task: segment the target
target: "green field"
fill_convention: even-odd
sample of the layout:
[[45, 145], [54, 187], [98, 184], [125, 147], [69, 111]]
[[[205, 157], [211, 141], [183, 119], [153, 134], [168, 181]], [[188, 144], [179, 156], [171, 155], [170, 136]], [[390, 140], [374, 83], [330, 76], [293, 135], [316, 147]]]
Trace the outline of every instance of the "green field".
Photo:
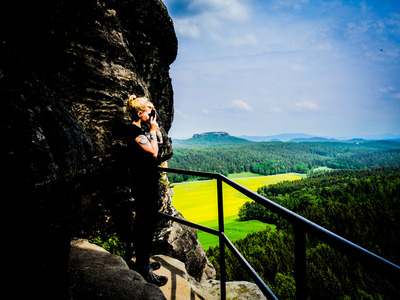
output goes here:
[[243, 173], [238, 173], [230, 174], [229, 173], [228, 178], [232, 179], [239, 178], [257, 177], [262, 177], [265, 175], [255, 174], [257, 173], [245, 172], [241, 172]]
[[[267, 226], [270, 226], [273, 231], [276, 226], [264, 223], [260, 221], [255, 220], [245, 221], [239, 221], [237, 216], [232, 216], [224, 218], [225, 233], [230, 240], [233, 241], [243, 238], [248, 234], [260, 231], [265, 230]], [[199, 230], [197, 230], [199, 240], [204, 250], [207, 250], [210, 246], [214, 246], [218, 245], [218, 237]], [[200, 224], [211, 228], [218, 230], [218, 220], [211, 221], [203, 222]]]
[[[216, 180], [207, 180], [205, 181], [194, 181], [174, 184], [174, 193], [172, 203], [183, 215], [186, 219], [192, 222], [199, 223], [218, 219], [217, 202], [217, 187]], [[232, 179], [253, 191], [257, 191], [258, 188], [265, 185], [274, 184], [286, 180], [292, 180], [301, 179], [300, 175], [292, 174], [281, 174], [283, 175], [261, 176]], [[250, 200], [249, 198], [227, 185], [223, 183], [224, 213], [224, 217], [237, 216], [238, 210], [245, 202]]]
[[[184, 217], [189, 221], [213, 228], [217, 228], [218, 221], [217, 194], [217, 187], [216, 180], [208, 180], [206, 181], [194, 181], [174, 184], [174, 193], [172, 203]], [[241, 206], [250, 199], [229, 186], [223, 183], [224, 214], [225, 228], [227, 236], [233, 241], [246, 236], [248, 233], [259, 231], [265, 229], [266, 224], [258, 221], [251, 221], [241, 222], [237, 220], [238, 211]], [[234, 181], [256, 192], [258, 188], [262, 186], [276, 183], [287, 180], [296, 180], [301, 179], [301, 176], [294, 174], [287, 174], [268, 176], [256, 176], [251, 177], [251, 172], [243, 175], [235, 174], [230, 176]], [[217, 238], [203, 232], [199, 232], [199, 240], [205, 250], [211, 245], [217, 245]]]

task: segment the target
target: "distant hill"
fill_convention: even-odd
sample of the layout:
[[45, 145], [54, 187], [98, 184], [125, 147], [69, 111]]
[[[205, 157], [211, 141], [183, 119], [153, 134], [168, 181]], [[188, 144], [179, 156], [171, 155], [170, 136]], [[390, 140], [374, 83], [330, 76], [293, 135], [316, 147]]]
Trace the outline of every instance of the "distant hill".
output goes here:
[[290, 142], [337, 142], [339, 141], [333, 138], [314, 137], [312, 137], [310, 138], [299, 138], [291, 139]]
[[382, 141], [382, 140], [394, 142], [400, 142], [400, 138], [391, 139], [387, 139], [383, 138], [379, 139], [365, 139], [361, 138], [343, 139], [338, 139], [326, 137], [320, 137], [302, 133], [290, 133], [286, 134], [282, 134], [267, 136], [251, 136], [243, 135], [239, 137], [250, 141], [259, 142], [281, 141], [282, 142], [334, 142], [349, 143], [353, 143], [357, 144], [369, 142]]
[[[285, 142], [307, 143], [332, 142], [347, 143], [360, 144], [377, 142], [383, 140], [368, 140], [360, 138], [356, 138], [344, 140], [326, 137], [319, 137], [302, 133], [297, 133], [281, 134], [269, 136], [251, 136], [243, 135], [239, 137], [232, 136], [226, 132], [205, 132], [207, 133], [194, 134], [192, 138], [186, 139], [173, 139], [173, 146], [176, 147], [210, 146], [224, 145], [241, 144], [257, 142], [272, 142], [276, 141]], [[393, 148], [391, 147], [397, 148], [396, 144], [384, 144], [380, 145], [384, 148], [388, 147]], [[385, 141], [395, 143], [400, 141], [400, 139], [393, 139]]]
[[354, 139], [350, 139], [343, 142], [350, 143], [359, 143], [357, 144], [368, 142], [370, 141], [360, 138], [352, 138]]
[[270, 141], [280, 141], [284, 142], [289, 141], [294, 139], [309, 138], [315, 137], [313, 136], [308, 134], [300, 133], [290, 133], [286, 134], [281, 134], [269, 136], [253, 136], [243, 135], [239, 137], [247, 140], [257, 142]]
[[207, 133], [195, 134], [194, 133], [193, 137], [185, 140], [173, 140], [173, 146], [175, 147], [202, 146], [211, 146], [224, 145], [237, 144], [252, 143], [245, 139], [232, 136], [226, 132], [205, 132]]

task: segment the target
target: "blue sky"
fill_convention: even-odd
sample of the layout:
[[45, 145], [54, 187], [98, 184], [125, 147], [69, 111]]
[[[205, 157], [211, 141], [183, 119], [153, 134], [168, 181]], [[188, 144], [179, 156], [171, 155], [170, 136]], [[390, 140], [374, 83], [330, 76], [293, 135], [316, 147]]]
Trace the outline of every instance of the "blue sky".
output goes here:
[[174, 23], [179, 45], [177, 60], [170, 66], [175, 98], [175, 115], [170, 135], [174, 138], [190, 137], [195, 133], [211, 131], [226, 131], [233, 135], [271, 135], [283, 133], [306, 133], [320, 136], [343, 137], [376, 137], [385, 134], [400, 135], [400, 0], [360, 1], [263, 0], [164, 0]]

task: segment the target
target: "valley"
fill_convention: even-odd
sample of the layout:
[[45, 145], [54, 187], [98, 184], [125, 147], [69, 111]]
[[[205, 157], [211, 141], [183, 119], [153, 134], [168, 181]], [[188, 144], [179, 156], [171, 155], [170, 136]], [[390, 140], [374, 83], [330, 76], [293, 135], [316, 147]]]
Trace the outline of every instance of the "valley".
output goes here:
[[[219, 132], [198, 135], [174, 145], [174, 155], [169, 161], [170, 168], [219, 173], [225, 175], [274, 202], [390, 261], [399, 266], [400, 229], [397, 221], [400, 217], [400, 144], [397, 140], [369, 141], [357, 139], [345, 141], [336, 141], [311, 138], [282, 141], [256, 142], [238, 138]], [[280, 299], [295, 299], [294, 260], [294, 228], [289, 222], [247, 198], [224, 184], [225, 232], [246, 259]], [[306, 248], [307, 285], [310, 299], [398, 299], [400, 295], [399, 289], [390, 281], [373, 272], [369, 271], [358, 263], [312, 235], [307, 233]], [[216, 182], [205, 178], [168, 174], [174, 188], [173, 205], [190, 221], [217, 229], [217, 192]], [[198, 238], [210, 261], [219, 273], [219, 262], [220, 252], [217, 237], [198, 231]], [[225, 257], [227, 281], [250, 281], [250, 277], [244, 273], [233, 254], [228, 250]]]
[[[172, 203], [185, 218], [190, 221], [196, 223], [216, 229], [218, 224], [217, 191], [216, 180], [205, 180], [203, 181], [192, 181], [174, 184], [174, 193]], [[262, 222], [253, 220], [249, 221], [238, 221], [238, 214], [239, 208], [250, 199], [240, 193], [226, 184], [223, 184], [224, 212], [226, 230], [228, 237], [234, 241], [240, 238], [244, 238], [247, 234], [265, 229], [266, 225]], [[300, 180], [303, 176], [297, 174], [285, 174], [269, 176], [260, 176], [256, 174], [247, 173], [239, 174], [229, 175], [233, 180], [255, 192], [262, 186], [273, 184], [284, 181]], [[218, 239], [206, 233], [198, 231], [199, 240], [205, 250], [210, 246], [214, 246], [218, 244]], [[241, 176], [247, 176], [242, 179]]]

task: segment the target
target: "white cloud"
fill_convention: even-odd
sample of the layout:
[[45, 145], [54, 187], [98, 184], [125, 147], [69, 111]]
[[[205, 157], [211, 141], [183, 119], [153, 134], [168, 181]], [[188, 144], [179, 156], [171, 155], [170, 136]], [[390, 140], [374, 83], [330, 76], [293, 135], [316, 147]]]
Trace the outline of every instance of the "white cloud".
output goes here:
[[180, 110], [179, 109], [175, 109], [174, 112], [175, 115], [180, 117], [184, 119], [190, 119], [190, 117], [186, 114]]
[[[188, 3], [185, 3], [185, 8], [180, 8], [186, 12], [179, 15], [174, 18], [174, 23], [176, 31], [181, 37], [198, 38], [202, 35], [207, 36], [220, 36], [216, 32], [228, 25], [241, 23], [248, 19], [250, 15], [250, 11], [249, 4], [242, 0], [193, 0]], [[245, 44], [254, 43], [254, 36], [248, 35], [245, 38]], [[175, 2], [179, 4], [180, 1], [169, 1], [166, 3], [171, 5]], [[239, 43], [239, 45], [243, 44], [243, 37]]]
[[301, 65], [294, 64], [291, 66], [291, 70], [297, 72], [306, 72], [307, 70], [307, 68], [305, 66]]
[[254, 110], [249, 104], [242, 100], [234, 100], [230, 103], [229, 103], [227, 107], [232, 108], [236, 110], [251, 112], [255, 111]]
[[244, 36], [238, 37], [233, 38], [232, 42], [230, 43], [234, 46], [242, 46], [246, 45], [253, 46], [257, 46], [258, 42], [256, 36], [252, 33]]
[[190, 19], [177, 19], [175, 22], [175, 28], [178, 34], [182, 36], [193, 38], [198, 38], [200, 35], [200, 30], [194, 21]]
[[394, 87], [390, 86], [388, 87], [382, 88], [378, 90], [378, 94], [382, 95], [383, 94], [384, 94], [390, 93], [397, 90]]
[[301, 101], [303, 102], [298, 102], [294, 103], [294, 108], [297, 109], [304, 110], [315, 111], [320, 110], [320, 109], [319, 105], [311, 101]]
[[212, 18], [220, 18], [237, 21], [246, 19], [248, 17], [249, 11], [247, 6], [239, 0], [194, 0], [191, 6], [195, 9], [199, 9], [205, 15]]
[[283, 111], [282, 107], [271, 105], [270, 106], [270, 111], [274, 113], [279, 113], [283, 112]]
[[389, 98], [398, 99], [400, 99], [400, 89], [396, 88], [392, 86], [390, 86], [388, 87], [379, 89], [378, 91], [378, 95], [381, 96]]
[[303, 6], [308, 4], [309, 2], [309, 0], [277, 0], [277, 4], [280, 6], [292, 8], [296, 10], [301, 10]]

